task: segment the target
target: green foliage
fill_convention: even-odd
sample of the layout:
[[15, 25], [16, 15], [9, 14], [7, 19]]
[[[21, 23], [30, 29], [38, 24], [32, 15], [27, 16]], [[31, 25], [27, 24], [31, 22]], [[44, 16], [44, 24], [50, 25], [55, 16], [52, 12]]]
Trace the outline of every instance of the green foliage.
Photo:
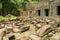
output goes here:
[[[7, 17], [0, 16], [0, 20], [3, 20], [8, 21], [9, 18]], [[14, 16], [12, 16], [10, 17], [11, 21], [12, 19], [16, 19], [18, 17]]]
[[7, 18], [2, 16], [0, 16], [0, 20], [7, 20]]
[[[21, 9], [24, 11], [26, 10], [26, 5], [28, 1], [29, 3], [29, 0], [2, 0], [2, 1], [1, 0], [2, 6], [0, 8], [2, 7], [3, 11], [3, 15], [6, 15], [10, 13], [10, 14], [15, 15], [16, 15], [16, 12]], [[33, 1], [37, 1], [35, 0], [31, 0], [31, 2]], [[4, 1], [4, 4], [3, 2]], [[1, 4], [0, 3], [0, 5], [1, 5]]]
[[0, 3], [0, 9], [2, 9], [2, 3]]
[[34, 1], [38, 1], [36, 0], [31, 0]]

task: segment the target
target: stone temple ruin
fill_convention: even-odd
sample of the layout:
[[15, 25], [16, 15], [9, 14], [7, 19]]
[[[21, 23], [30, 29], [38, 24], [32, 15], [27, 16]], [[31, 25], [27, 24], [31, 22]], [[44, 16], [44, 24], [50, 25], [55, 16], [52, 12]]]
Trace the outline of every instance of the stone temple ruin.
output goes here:
[[45, 17], [49, 16], [47, 17], [60, 17], [60, 1], [58, 0], [50, 0], [52, 1], [47, 0], [43, 1], [45, 0], [40, 0], [39, 2], [31, 3], [27, 3], [26, 7], [27, 9], [27, 11], [23, 13], [23, 16], [36, 16]]
[[[25, 13], [21, 13], [21, 16], [23, 16], [27, 18], [23, 18], [19, 17], [15, 19], [11, 20], [10, 19], [7, 21], [3, 21], [5, 20], [1, 21], [0, 22], [0, 40], [60, 40], [60, 23], [59, 25], [60, 19], [59, 21], [60, 15], [60, 4], [59, 6], [60, 1], [58, 0], [51, 1], [53, 0], [51, 0], [50, 3], [48, 3], [48, 0], [45, 1], [46, 0], [42, 0], [44, 1], [41, 1], [34, 3], [27, 3], [26, 8], [27, 6], [27, 10], [25, 11], [23, 12]], [[51, 4], [49, 5], [47, 4]], [[43, 5], [42, 6], [42, 4], [43, 4]]]

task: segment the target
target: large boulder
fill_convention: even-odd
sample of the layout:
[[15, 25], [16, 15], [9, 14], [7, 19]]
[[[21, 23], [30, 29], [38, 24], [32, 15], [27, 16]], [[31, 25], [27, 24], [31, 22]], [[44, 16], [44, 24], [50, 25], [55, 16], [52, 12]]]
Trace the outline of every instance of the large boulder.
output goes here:
[[44, 34], [47, 30], [48, 29], [52, 26], [50, 25], [45, 25], [43, 26], [39, 29], [37, 31], [37, 35], [41, 36], [45, 35]]
[[30, 28], [30, 26], [28, 24], [27, 26], [21, 27], [20, 30], [22, 32], [28, 31]]

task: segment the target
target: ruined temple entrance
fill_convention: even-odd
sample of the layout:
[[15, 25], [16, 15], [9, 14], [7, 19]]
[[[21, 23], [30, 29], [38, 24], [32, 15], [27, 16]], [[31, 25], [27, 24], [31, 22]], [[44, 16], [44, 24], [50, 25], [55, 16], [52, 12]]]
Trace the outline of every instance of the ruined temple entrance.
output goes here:
[[40, 16], [40, 10], [37, 10], [37, 15]]
[[60, 15], [60, 6], [57, 6], [57, 15]]
[[49, 9], [45, 9], [45, 16], [49, 16]]

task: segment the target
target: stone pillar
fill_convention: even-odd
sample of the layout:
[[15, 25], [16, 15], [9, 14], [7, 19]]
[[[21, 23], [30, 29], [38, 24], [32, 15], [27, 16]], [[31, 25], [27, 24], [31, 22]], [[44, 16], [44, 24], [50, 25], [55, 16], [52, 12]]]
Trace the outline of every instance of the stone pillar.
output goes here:
[[29, 10], [27, 16], [28, 18], [29, 16]]
[[42, 17], [46, 16], [45, 15], [44, 9], [41, 9], [41, 11], [40, 16]]
[[34, 10], [33, 12], [34, 18], [36, 15], [36, 10]]
[[34, 10], [33, 13], [34, 13], [34, 17], [37, 17], [38, 15], [37, 10]]
[[56, 17], [57, 15], [57, 8], [58, 7], [54, 6], [53, 11], [53, 17]]
[[53, 5], [50, 1], [49, 6], [49, 16], [52, 17], [53, 15], [52, 16], [53, 12]]
[[32, 11], [32, 17], [34, 17], [34, 11]]

